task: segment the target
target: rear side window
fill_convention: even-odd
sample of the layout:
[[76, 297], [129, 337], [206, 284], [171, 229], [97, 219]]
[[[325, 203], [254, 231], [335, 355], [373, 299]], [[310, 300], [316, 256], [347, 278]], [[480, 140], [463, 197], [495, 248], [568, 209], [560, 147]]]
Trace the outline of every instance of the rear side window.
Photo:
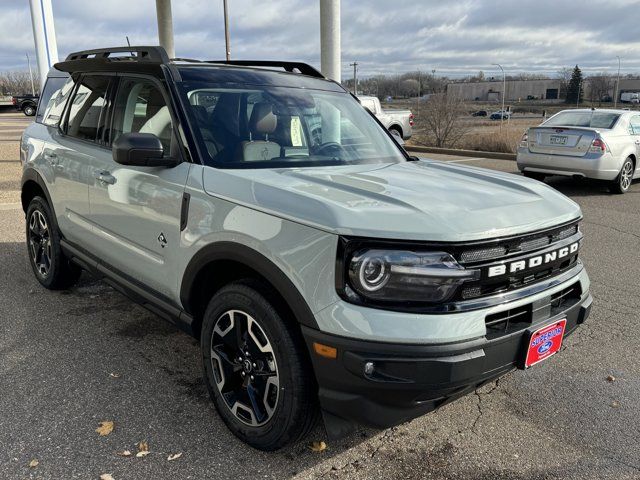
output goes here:
[[53, 77], [48, 79], [43, 90], [39, 103], [36, 118], [36, 122], [45, 124], [49, 126], [58, 126], [66, 103], [74, 84], [72, 79], [68, 77]]
[[632, 135], [640, 135], [640, 115], [635, 115], [633, 116], [632, 116], [629, 122], [629, 133]]
[[614, 127], [620, 115], [615, 113], [592, 111], [594, 112], [576, 111], [565, 111], [559, 113], [543, 124], [545, 126], [564, 126], [569, 127], [573, 126], [580, 127], [610, 129]]
[[103, 116], [106, 114], [105, 101], [111, 77], [107, 76], [83, 76], [80, 81], [72, 100], [68, 111], [68, 115], [66, 133], [70, 136], [81, 139], [95, 141], [102, 134]]

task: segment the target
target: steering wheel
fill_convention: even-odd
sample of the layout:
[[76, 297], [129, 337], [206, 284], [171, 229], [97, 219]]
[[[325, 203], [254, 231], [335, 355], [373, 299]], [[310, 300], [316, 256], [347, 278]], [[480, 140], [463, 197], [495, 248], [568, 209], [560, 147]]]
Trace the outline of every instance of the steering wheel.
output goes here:
[[341, 152], [346, 152], [345, 148], [339, 143], [334, 141], [331, 141], [323, 143], [316, 147], [315, 152], [317, 154], [323, 155], [325, 150], [335, 149]]

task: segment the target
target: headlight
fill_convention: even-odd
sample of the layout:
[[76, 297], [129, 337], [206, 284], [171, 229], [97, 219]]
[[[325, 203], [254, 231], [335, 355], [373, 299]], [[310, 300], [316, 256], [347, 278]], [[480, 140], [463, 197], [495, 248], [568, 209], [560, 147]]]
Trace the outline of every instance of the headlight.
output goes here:
[[355, 252], [347, 261], [348, 283], [344, 288], [348, 296], [353, 296], [354, 292], [367, 299], [386, 302], [422, 302], [426, 303], [443, 302], [451, 298], [459, 286], [468, 281], [479, 279], [479, 270], [468, 270], [459, 265], [450, 254], [443, 252], [417, 252], [397, 250], [363, 249]]

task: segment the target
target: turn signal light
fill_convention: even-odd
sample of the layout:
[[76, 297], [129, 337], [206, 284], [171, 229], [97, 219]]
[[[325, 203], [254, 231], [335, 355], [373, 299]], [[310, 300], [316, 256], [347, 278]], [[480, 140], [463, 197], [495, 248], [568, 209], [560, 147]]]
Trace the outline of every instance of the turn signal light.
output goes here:
[[409, 118], [409, 122], [410, 126], [414, 127], [414, 114], [410, 114]]
[[314, 342], [313, 347], [316, 354], [322, 357], [332, 359], [337, 359], [337, 349], [333, 347], [326, 345], [320, 343]]
[[594, 139], [590, 147], [589, 151], [592, 153], [598, 153], [602, 154], [606, 152], [607, 148], [607, 146], [604, 141], [598, 138]]

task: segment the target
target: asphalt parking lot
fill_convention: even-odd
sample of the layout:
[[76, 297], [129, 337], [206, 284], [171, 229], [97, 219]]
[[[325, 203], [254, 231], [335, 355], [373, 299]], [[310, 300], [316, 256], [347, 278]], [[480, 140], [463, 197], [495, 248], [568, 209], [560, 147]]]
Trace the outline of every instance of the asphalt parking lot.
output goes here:
[[[613, 196], [598, 184], [553, 178], [549, 183], [581, 204], [585, 219], [582, 225], [586, 240], [582, 256], [591, 276], [594, 305], [589, 322], [567, 340], [561, 354], [525, 372], [519, 370], [427, 416], [386, 431], [361, 430], [338, 442], [329, 442], [326, 451], [317, 454], [308, 448], [311, 441], [326, 439], [319, 426], [304, 443], [269, 455], [247, 447], [228, 432], [208, 398], [201, 377], [198, 345], [194, 340], [133, 303], [103, 283], [84, 274], [79, 285], [68, 291], [50, 293], [39, 286], [30, 269], [24, 244], [24, 218], [19, 203], [20, 174], [17, 137], [30, 120], [17, 113], [0, 113], [0, 479], [97, 479], [106, 472], [116, 479], [362, 478], [435, 479], [640, 479], [640, 368], [638, 314], [640, 307], [640, 185], [637, 181], [625, 196]], [[445, 160], [515, 173], [515, 162], [440, 156]], [[113, 433], [101, 437], [95, 431], [101, 421], [114, 421]], [[136, 443], [147, 441], [151, 454], [136, 459]], [[126, 449], [134, 453], [130, 458], [117, 455]], [[179, 453], [183, 455], [170, 462], [166, 457]]]

